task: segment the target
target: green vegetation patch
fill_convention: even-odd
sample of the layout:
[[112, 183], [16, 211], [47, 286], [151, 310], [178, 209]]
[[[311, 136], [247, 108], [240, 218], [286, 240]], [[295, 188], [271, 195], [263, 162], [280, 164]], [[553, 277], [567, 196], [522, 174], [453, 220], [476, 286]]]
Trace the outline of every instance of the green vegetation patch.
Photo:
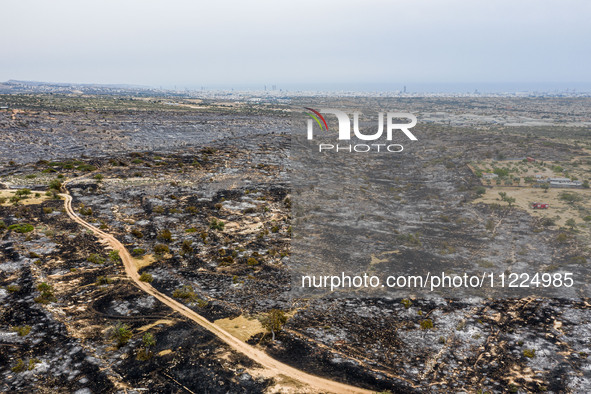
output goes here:
[[20, 223], [18, 224], [14, 224], [9, 226], [8, 229], [15, 232], [20, 233], [27, 233], [32, 231], [35, 229], [33, 225], [26, 223]]

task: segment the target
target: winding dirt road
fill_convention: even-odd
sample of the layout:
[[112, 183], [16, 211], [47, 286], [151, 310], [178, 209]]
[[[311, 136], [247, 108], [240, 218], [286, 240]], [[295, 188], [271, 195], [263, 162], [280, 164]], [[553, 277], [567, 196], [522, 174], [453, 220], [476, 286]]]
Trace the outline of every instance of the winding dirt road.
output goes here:
[[112, 249], [118, 250], [127, 275], [140, 289], [156, 298], [174, 310], [208, 330], [236, 351], [241, 353], [263, 366], [266, 370], [266, 376], [278, 378], [285, 377], [299, 382], [310, 387], [307, 391], [312, 390], [320, 392], [341, 393], [374, 393], [371, 391], [340, 383], [309, 374], [278, 361], [274, 359], [262, 351], [236, 338], [226, 331], [212, 323], [183, 304], [158, 291], [148, 283], [139, 280], [139, 276], [132, 257], [126, 249], [116, 238], [86, 222], [75, 213], [72, 207], [72, 198], [64, 184], [63, 189], [65, 193], [61, 195], [65, 198], [65, 209], [69, 217], [87, 229], [91, 231], [99, 238], [107, 242]]

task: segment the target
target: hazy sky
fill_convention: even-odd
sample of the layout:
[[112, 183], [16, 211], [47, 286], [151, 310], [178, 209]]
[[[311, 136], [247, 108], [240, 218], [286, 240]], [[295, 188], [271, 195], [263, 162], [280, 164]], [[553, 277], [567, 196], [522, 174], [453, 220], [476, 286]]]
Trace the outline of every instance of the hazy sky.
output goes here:
[[187, 87], [240, 84], [264, 84], [381, 82], [591, 82], [591, 0], [497, 0], [317, 1], [255, 1], [237, 0], [215, 1], [175, 0], [160, 1], [142, 0], [4, 0], [0, 8], [0, 80], [17, 79], [61, 82], [113, 83]]

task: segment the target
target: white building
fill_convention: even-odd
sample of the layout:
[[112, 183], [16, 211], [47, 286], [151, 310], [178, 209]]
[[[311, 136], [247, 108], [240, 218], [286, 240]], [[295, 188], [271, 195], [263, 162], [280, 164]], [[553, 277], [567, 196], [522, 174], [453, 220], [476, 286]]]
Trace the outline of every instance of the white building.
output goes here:
[[491, 179], [498, 178], [498, 175], [493, 173], [482, 173], [482, 177], [485, 179]]

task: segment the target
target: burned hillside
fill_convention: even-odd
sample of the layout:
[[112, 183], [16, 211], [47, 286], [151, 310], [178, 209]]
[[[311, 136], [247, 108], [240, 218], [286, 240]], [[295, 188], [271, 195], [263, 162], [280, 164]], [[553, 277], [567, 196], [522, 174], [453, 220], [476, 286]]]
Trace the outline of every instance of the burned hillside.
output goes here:
[[[320, 188], [310, 177], [311, 188], [296, 196], [292, 179], [291, 143], [284, 115], [264, 119], [269, 108], [243, 110], [229, 131], [208, 119], [229, 117], [228, 113], [161, 112], [152, 106], [145, 124], [170, 117], [172, 122], [203, 122], [204, 134], [181, 131], [174, 135], [180, 145], [130, 145], [117, 139], [108, 142], [119, 147], [96, 155], [95, 132], [74, 133], [81, 151], [58, 150], [49, 155], [34, 150], [40, 139], [24, 146], [10, 145], [11, 155], [29, 159], [11, 163], [7, 155], [0, 169], [0, 182], [3, 186], [0, 213], [0, 391], [41, 391], [132, 392], [134, 388], [160, 392], [316, 392], [287, 376], [269, 375], [265, 368], [137, 285], [118, 251], [95, 232], [73, 220], [66, 208], [70, 196], [75, 216], [122, 243], [140, 280], [252, 347], [302, 371], [369, 390], [399, 392], [466, 391], [582, 392], [590, 388], [589, 366], [591, 318], [587, 296], [588, 266], [591, 257], [588, 239], [588, 189], [569, 190], [572, 201], [564, 201], [564, 207], [541, 213], [502, 198], [498, 193], [545, 193], [529, 184], [485, 184], [474, 167], [489, 165], [516, 172], [521, 158], [530, 157], [562, 167], [573, 175], [591, 161], [589, 142], [519, 129], [495, 126], [451, 126], [442, 122], [425, 122], [415, 127], [419, 142], [409, 145], [403, 155], [392, 157], [380, 183], [367, 182], [362, 169], [335, 188]], [[362, 232], [386, 225], [388, 230], [370, 239], [341, 239], [338, 230], [319, 240], [322, 245], [346, 241], [356, 248], [356, 258], [376, 271], [385, 271], [392, 261], [424, 269], [444, 263], [455, 271], [484, 270], [507, 273], [528, 270], [552, 273], [570, 270], [578, 272], [573, 288], [546, 296], [531, 294], [510, 296], [502, 291], [482, 291], [463, 298], [452, 292], [435, 292], [424, 298], [410, 290], [395, 295], [363, 293], [298, 297], [291, 271], [298, 226], [317, 231], [318, 218], [325, 229], [337, 228], [331, 202], [350, 198], [348, 226]], [[69, 111], [61, 105], [59, 117], [88, 123], [105, 114], [95, 109]], [[47, 123], [46, 114], [59, 108], [32, 108], [30, 103], [14, 116]], [[262, 325], [274, 309], [284, 312], [285, 324], [273, 334]], [[137, 125], [136, 138], [151, 140], [169, 126]], [[3, 112], [4, 133], [17, 142], [15, 120]], [[132, 123], [139, 113], [113, 109], [112, 117]], [[435, 101], [450, 112], [457, 103]], [[414, 101], [413, 110], [435, 105]], [[568, 227], [563, 218], [571, 214], [576, 224]], [[356, 217], [365, 205], [377, 208]], [[304, 198], [312, 192], [323, 204]], [[509, 111], [511, 116], [520, 117], [523, 110]], [[584, 121], [578, 111], [571, 121]], [[316, 219], [296, 224], [304, 216]], [[89, 137], [89, 148], [80, 142]]]

